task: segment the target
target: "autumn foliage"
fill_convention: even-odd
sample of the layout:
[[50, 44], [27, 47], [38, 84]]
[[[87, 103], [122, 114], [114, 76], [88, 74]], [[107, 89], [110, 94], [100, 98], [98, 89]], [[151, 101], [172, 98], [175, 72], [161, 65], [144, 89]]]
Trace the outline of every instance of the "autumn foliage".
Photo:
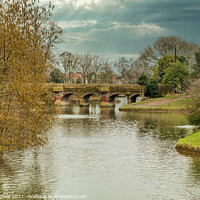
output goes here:
[[51, 100], [48, 94], [48, 89], [45, 85], [48, 71], [48, 60], [50, 56], [50, 52], [47, 46], [44, 32], [41, 31], [42, 16], [46, 15], [47, 20], [49, 16], [49, 11], [42, 10], [37, 6], [37, 2], [33, 0], [0, 0], [0, 151], [15, 149], [27, 148], [36, 145], [43, 144], [46, 140], [44, 133], [51, 127], [53, 118], [52, 111]]

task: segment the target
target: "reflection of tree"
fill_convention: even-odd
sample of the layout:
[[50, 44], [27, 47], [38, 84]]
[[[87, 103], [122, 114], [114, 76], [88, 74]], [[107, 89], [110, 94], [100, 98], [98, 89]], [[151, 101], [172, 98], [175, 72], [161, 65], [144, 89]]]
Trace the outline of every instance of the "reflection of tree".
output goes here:
[[106, 119], [115, 119], [115, 108], [114, 107], [111, 107], [107, 108], [101, 108], [101, 113], [103, 118]]
[[192, 189], [194, 190], [190, 191], [192, 192], [188, 191], [190, 193], [191, 199], [195, 199], [195, 200], [199, 199], [200, 193], [198, 189], [197, 191], [197, 187], [199, 190], [200, 178], [200, 157], [194, 157], [194, 154], [190, 161], [192, 162], [189, 162], [189, 169], [187, 175], [188, 179]]
[[58, 114], [67, 114], [65, 113], [69, 114], [73, 114], [73, 107], [71, 106], [66, 106], [62, 107], [55, 107], [56, 113], [56, 114], [60, 115]]
[[138, 125], [138, 128], [140, 136], [141, 137], [145, 136], [145, 135], [151, 132], [152, 136], [160, 139], [161, 140], [176, 140], [180, 138], [180, 137], [184, 137], [187, 133], [187, 130], [185, 129], [176, 128], [176, 126], [186, 125], [186, 118], [184, 115], [171, 113], [133, 113], [128, 113], [128, 118], [135, 119]]
[[189, 169], [188, 176], [193, 178], [193, 180], [195, 183], [196, 184], [200, 184], [200, 157], [193, 157], [192, 159], [191, 157], [191, 162], [189, 164]]
[[87, 107], [80, 107], [80, 109], [79, 114], [82, 115], [89, 115], [89, 106], [85, 106]]
[[10, 183], [9, 177], [14, 177], [14, 172], [12, 170], [11, 165], [10, 167], [9, 163], [5, 162], [4, 158], [3, 157], [3, 153], [0, 153], [0, 173], [1, 171], [0, 176], [0, 194], [4, 195], [2, 194], [6, 193], [4, 186], [6, 181], [5, 178], [6, 177], [7, 177], [7, 181], [9, 181]]
[[24, 189], [17, 193], [18, 194], [22, 192], [23, 195], [24, 193], [24, 196], [31, 195], [43, 195], [44, 185], [41, 174], [40, 173], [40, 167], [38, 161], [38, 152], [34, 151], [33, 154], [33, 161], [31, 169], [31, 177], [28, 183]]
[[[42, 196], [43, 192], [46, 188], [46, 186], [42, 179], [41, 172], [38, 160], [38, 152], [34, 151], [33, 153], [29, 152], [29, 156], [32, 160], [31, 164], [30, 165], [30, 160], [26, 160], [27, 157], [22, 154], [20, 155], [15, 152], [9, 154], [5, 154], [0, 157], [0, 171], [2, 172], [0, 175], [0, 194], [2, 195], [6, 195], [8, 194], [14, 197], [16, 194], [18, 197], [22, 196], [26, 199], [29, 196], [38, 195]], [[43, 199], [41, 198], [36, 198], [39, 199]]]

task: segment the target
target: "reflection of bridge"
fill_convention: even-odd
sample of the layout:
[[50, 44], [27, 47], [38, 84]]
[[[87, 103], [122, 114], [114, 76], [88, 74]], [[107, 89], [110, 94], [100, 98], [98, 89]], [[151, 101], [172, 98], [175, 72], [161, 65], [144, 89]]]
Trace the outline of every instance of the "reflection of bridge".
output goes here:
[[136, 98], [139, 96], [143, 98], [144, 94], [143, 87], [139, 85], [129, 84], [53, 84], [53, 90], [55, 95], [56, 101], [55, 103], [58, 105], [63, 105], [67, 101], [69, 101], [69, 97], [72, 95], [77, 95], [80, 99], [80, 105], [88, 105], [89, 101], [89, 98], [94, 95], [95, 96], [100, 96], [101, 100], [101, 104], [99, 104], [103, 107], [110, 106], [114, 105], [114, 101], [117, 96], [122, 95], [127, 97], [128, 103], [131, 103], [136, 102]]

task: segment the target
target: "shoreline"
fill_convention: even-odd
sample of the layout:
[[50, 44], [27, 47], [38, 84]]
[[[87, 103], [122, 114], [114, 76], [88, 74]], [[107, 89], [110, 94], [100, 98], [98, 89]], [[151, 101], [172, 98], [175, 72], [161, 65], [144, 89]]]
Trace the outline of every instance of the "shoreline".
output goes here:
[[196, 131], [198, 132], [195, 132], [183, 138], [179, 139], [175, 147], [176, 150], [181, 154], [192, 155], [196, 155], [200, 156], [200, 131]]
[[146, 113], [144, 112], [153, 113], [163, 113], [161, 112], [166, 113], [180, 113], [185, 114], [186, 112], [186, 110], [182, 108], [174, 108], [176, 109], [165, 108], [149, 107], [144, 108], [138, 107], [124, 108], [122, 107], [118, 109], [123, 112], [131, 112], [135, 111], [137, 112], [141, 112]]
[[200, 156], [200, 147], [196, 147], [191, 145], [185, 144], [176, 144], [175, 148], [177, 152], [181, 154], [181, 155], [188, 156]]

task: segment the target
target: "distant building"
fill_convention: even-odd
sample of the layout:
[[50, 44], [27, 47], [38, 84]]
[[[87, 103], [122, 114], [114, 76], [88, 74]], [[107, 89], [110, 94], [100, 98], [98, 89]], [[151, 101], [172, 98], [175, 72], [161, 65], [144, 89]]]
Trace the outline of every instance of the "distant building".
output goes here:
[[135, 75], [132, 76], [131, 80], [124, 79], [121, 75], [115, 75], [117, 74], [113, 75], [112, 83], [113, 82], [115, 84], [121, 84], [125, 83], [129, 84], [127, 83], [131, 84], [135, 84], [137, 80], [137, 76]]
[[71, 73], [71, 74], [70, 76], [68, 72], [65, 76], [66, 82], [71, 83], [76, 83], [83, 84], [84, 82], [83, 76], [82, 76], [80, 72], [76, 73]]
[[117, 84], [122, 84], [122, 77], [119, 75], [115, 75], [117, 74], [113, 75], [112, 82], [112, 83]]
[[74, 83], [78, 83], [83, 84], [84, 83], [84, 79], [82, 75], [80, 74], [82, 73], [77, 72], [79, 73], [72, 74], [72, 80]]

